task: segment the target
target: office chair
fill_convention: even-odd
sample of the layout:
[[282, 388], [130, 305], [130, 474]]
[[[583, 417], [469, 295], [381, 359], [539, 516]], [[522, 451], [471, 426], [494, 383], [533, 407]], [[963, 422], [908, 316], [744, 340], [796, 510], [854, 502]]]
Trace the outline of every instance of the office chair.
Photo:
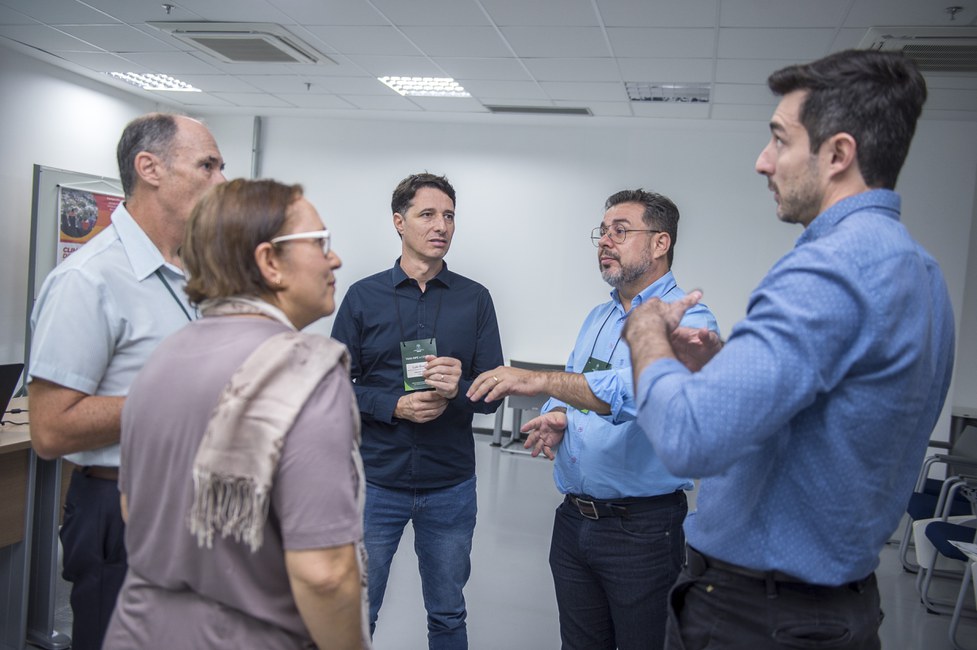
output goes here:
[[[914, 491], [909, 500], [906, 511], [908, 518], [900, 543], [899, 554], [901, 563], [907, 571], [914, 572], [918, 570], [918, 565], [910, 560], [909, 550], [913, 543], [913, 522], [926, 519], [941, 517], [944, 513], [948, 516], [959, 516], [971, 514], [971, 505], [959, 492], [955, 492], [954, 497], [949, 499], [949, 510], [947, 510], [947, 500], [953, 486], [961, 480], [960, 474], [977, 475], [977, 426], [966, 426], [961, 432], [947, 454], [935, 454], [926, 458], [921, 469]], [[941, 480], [928, 477], [932, 470], [941, 465], [946, 468], [946, 480]]]

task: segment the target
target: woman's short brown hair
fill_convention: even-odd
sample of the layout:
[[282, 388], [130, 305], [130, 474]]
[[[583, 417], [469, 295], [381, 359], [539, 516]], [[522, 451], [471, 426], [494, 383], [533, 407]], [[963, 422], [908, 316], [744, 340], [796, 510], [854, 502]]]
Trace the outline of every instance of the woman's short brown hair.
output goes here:
[[181, 253], [189, 278], [185, 290], [191, 302], [199, 303], [205, 300], [240, 295], [255, 296], [275, 291], [264, 279], [255, 259], [255, 251], [259, 244], [267, 242], [284, 231], [287, 209], [304, 194], [301, 185], [286, 185], [273, 180], [258, 180], [236, 179], [212, 188], [204, 195], [195, 207], [188, 222]]

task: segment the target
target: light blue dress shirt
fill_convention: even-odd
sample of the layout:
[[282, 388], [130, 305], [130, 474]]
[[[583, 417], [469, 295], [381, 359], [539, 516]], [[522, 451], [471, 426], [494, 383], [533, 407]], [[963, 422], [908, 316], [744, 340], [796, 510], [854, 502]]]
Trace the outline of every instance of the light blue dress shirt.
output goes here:
[[940, 268], [899, 223], [900, 198], [893, 191], [875, 190], [844, 199], [817, 217], [798, 239], [795, 248], [774, 265], [750, 298], [746, 318], [735, 326], [725, 347], [700, 372], [692, 374], [672, 359], [652, 363], [639, 378], [639, 419], [665, 464], [674, 472], [703, 477], [697, 500], [698, 511], [686, 520], [687, 543], [710, 556], [753, 569], [782, 571], [814, 584], [838, 585], [865, 577], [877, 567], [879, 550], [899, 523], [947, 392], [953, 362], [954, 316]]
[[[45, 280], [32, 311], [32, 340], [29, 372], [31, 379], [38, 378], [90, 395], [125, 396], [135, 376], [162, 339], [186, 324], [195, 313], [184, 293], [185, 277], [181, 269], [166, 262], [158, 249], [120, 203], [112, 214], [112, 224], [93, 238], [52, 271]], [[99, 449], [71, 454], [65, 457], [78, 465], [119, 466], [119, 448], [118, 444]], [[176, 298], [154, 272], [160, 270]]]
[[[629, 346], [620, 338], [627, 314], [615, 290], [611, 292], [612, 300], [593, 309], [584, 322], [566, 367], [567, 372], [582, 373], [590, 356], [611, 364], [611, 369], [589, 372], [584, 375], [594, 395], [610, 405], [611, 413], [606, 416], [581, 411], [552, 398], [541, 409], [544, 413], [557, 407], [566, 407], [568, 420], [566, 434], [555, 455], [554, 480], [560, 492], [606, 499], [655, 496], [693, 487], [691, 481], [671, 474], [665, 469], [648, 439], [637, 424]], [[632, 300], [632, 309], [653, 297], [671, 303], [685, 295], [669, 271]], [[706, 306], [700, 303], [688, 311], [681, 325], [698, 328], [707, 327], [718, 332], [716, 320]]]

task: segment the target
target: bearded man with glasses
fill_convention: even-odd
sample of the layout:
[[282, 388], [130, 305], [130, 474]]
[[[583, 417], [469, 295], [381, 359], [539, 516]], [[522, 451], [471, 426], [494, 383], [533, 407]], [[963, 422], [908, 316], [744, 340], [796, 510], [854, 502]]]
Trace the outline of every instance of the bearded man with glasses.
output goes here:
[[[524, 446], [555, 460], [554, 476], [556, 487], [567, 496], [556, 512], [549, 559], [555, 582], [563, 649], [661, 648], [664, 642], [667, 594], [684, 561], [683, 522], [688, 509], [684, 491], [692, 488], [692, 481], [668, 473], [637, 423], [629, 349], [620, 334], [631, 309], [654, 298], [669, 303], [685, 296], [670, 272], [680, 211], [666, 196], [640, 189], [617, 192], [606, 201], [603, 222], [591, 232], [602, 277], [612, 287], [611, 300], [594, 308], [583, 324], [564, 372], [537, 372], [501, 366], [478, 376], [468, 393], [472, 400], [496, 401], [508, 395], [550, 395], [539, 416], [521, 427], [528, 437]], [[687, 345], [718, 344], [718, 326], [712, 313], [700, 303], [686, 313], [682, 324], [691, 329]]]

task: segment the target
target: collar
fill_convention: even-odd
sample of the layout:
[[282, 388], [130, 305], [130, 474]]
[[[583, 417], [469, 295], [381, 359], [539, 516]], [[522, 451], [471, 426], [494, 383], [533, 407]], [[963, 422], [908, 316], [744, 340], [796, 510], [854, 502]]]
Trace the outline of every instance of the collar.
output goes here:
[[[663, 296], [676, 287], [676, 282], [670, 269], [654, 282], [640, 292], [632, 299], [631, 306], [632, 310], [639, 305], [652, 298]], [[623, 305], [619, 296], [618, 290], [615, 288], [609, 293], [615, 306], [623, 312]]]
[[[411, 279], [403, 270], [400, 264], [402, 258], [398, 257], [394, 263], [391, 273], [390, 278], [393, 287], [397, 287], [409, 282]], [[443, 261], [443, 265], [441, 271], [427, 282], [429, 283], [437, 283], [449, 289], [451, 285], [451, 280], [454, 274], [449, 271], [447, 262]]]
[[177, 267], [166, 263], [161, 252], [128, 212], [124, 203], [120, 203], [113, 212], [111, 219], [123, 248], [136, 277], [141, 282], [161, 267], [165, 267], [182, 276], [183, 272]]
[[876, 189], [864, 192], [842, 199], [817, 216], [804, 231], [797, 240], [796, 245], [815, 240], [823, 236], [832, 230], [842, 221], [850, 215], [856, 212], [868, 209], [882, 216], [888, 217], [898, 222], [900, 218], [901, 208], [901, 196], [894, 191], [885, 189]]

